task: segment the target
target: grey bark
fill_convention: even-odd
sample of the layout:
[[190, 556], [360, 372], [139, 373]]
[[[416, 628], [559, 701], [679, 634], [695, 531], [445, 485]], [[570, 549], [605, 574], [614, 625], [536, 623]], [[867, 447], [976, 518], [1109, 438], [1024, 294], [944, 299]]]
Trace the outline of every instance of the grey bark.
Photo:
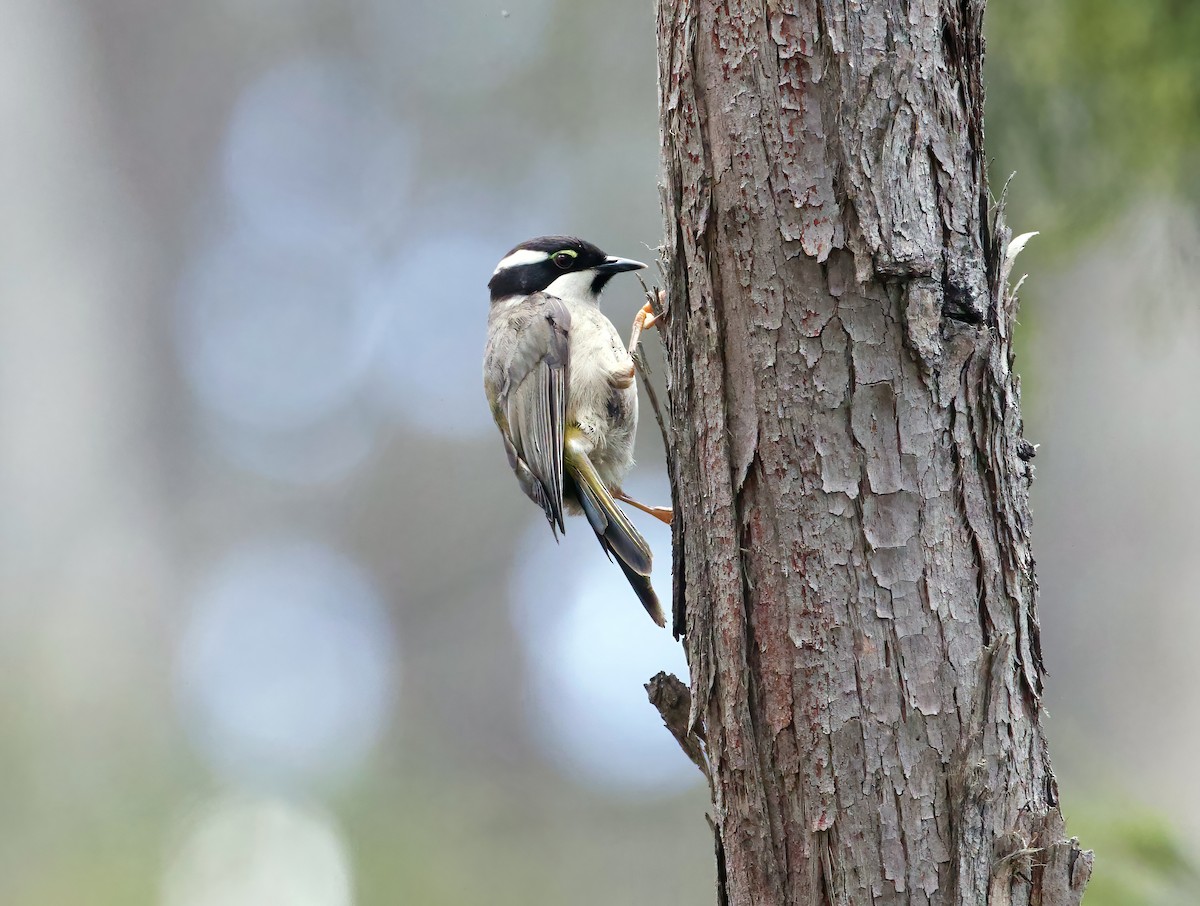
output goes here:
[[982, 0], [791, 0], [787, 2], [660, 0], [658, 18], [668, 314], [660, 329], [666, 349], [675, 506], [675, 629], [686, 636], [692, 693], [687, 738], [704, 741], [710, 766], [721, 900], [734, 904], [1078, 904], [1090, 872], [1091, 854], [1066, 838], [1041, 721], [1042, 669], [1028, 504], [1032, 448], [1023, 438], [1011, 339], [1017, 301], [1008, 284], [1009, 240], [1000, 205], [989, 206], [983, 145]]

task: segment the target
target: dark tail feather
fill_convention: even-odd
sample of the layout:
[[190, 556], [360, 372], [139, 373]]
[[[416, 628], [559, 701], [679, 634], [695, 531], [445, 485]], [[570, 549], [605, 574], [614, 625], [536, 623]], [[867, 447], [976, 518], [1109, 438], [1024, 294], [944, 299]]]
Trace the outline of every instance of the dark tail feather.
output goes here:
[[648, 577], [640, 574], [631, 569], [619, 556], [617, 562], [647, 612], [655, 623], [660, 627], [665, 628], [665, 620], [660, 603]]
[[646, 542], [603, 487], [598, 491], [588, 485], [582, 476], [573, 476], [581, 504], [593, 529], [601, 539], [606, 550], [615, 554], [632, 569], [643, 575], [649, 575], [652, 565], [651, 553]]
[[573, 450], [568, 443], [567, 454], [567, 470], [585, 514], [606, 553], [616, 556], [617, 562], [651, 618], [661, 627], [666, 627], [660, 604], [650, 582], [652, 560], [649, 546], [617, 505], [603, 484], [586, 454]]
[[574, 488], [578, 499], [603, 551], [611, 562], [612, 558], [611, 547], [605, 537], [608, 527], [608, 521], [600, 509], [599, 505], [594, 496], [587, 492], [581, 483], [575, 481], [573, 476], [568, 472], [567, 478], [568, 486]]

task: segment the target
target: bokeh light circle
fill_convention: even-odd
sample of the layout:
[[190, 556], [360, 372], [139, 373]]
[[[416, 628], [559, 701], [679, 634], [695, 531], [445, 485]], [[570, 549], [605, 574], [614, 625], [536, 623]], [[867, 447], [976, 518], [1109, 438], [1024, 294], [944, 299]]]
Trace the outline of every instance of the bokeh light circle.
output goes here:
[[392, 630], [382, 601], [361, 569], [337, 552], [316, 542], [295, 540], [251, 543], [236, 549], [210, 571], [197, 588], [178, 649], [176, 671], [182, 721], [199, 750], [219, 773], [241, 783], [270, 788], [304, 786], [343, 776], [359, 766], [383, 730], [393, 696], [397, 667]]
[[481, 373], [489, 305], [488, 282], [495, 264], [509, 247], [501, 242], [468, 233], [444, 232], [408, 244], [399, 258], [378, 272], [367, 287], [365, 309], [387, 311], [387, 320], [379, 344], [375, 370], [377, 397], [405, 421], [422, 430], [448, 437], [477, 437], [495, 429], [484, 395]]
[[[556, 546], [544, 521], [532, 523], [519, 549], [513, 585], [514, 622], [525, 651], [527, 670], [527, 710], [532, 732], [557, 769], [575, 781], [612, 793], [635, 795], [670, 795], [697, 784], [702, 778], [696, 767], [684, 756], [647, 699], [644, 684], [661, 669], [687, 680], [688, 672], [682, 649], [669, 632], [654, 626], [617, 566], [606, 559], [583, 517], [570, 519], [566, 537]], [[670, 608], [670, 530], [650, 517], [634, 514], [634, 521], [656, 555], [652, 581], [668, 615]], [[624, 484], [630, 493], [650, 503], [669, 503], [666, 479], [635, 477]]]
[[243, 233], [223, 238], [198, 256], [179, 288], [176, 315], [176, 341], [185, 376], [200, 401], [213, 412], [244, 427], [261, 430], [296, 429], [324, 417], [350, 399], [368, 368], [378, 335], [382, 314], [369, 306], [376, 299], [359, 293], [358, 275], [340, 255], [330, 251], [306, 250], [260, 242]]
[[267, 237], [312, 246], [332, 246], [341, 250], [395, 227], [408, 181], [414, 142], [408, 131], [390, 117], [366, 79], [348, 62], [323, 58], [301, 58], [269, 70], [245, 90], [231, 115], [224, 150], [222, 174], [227, 192], [245, 225]]

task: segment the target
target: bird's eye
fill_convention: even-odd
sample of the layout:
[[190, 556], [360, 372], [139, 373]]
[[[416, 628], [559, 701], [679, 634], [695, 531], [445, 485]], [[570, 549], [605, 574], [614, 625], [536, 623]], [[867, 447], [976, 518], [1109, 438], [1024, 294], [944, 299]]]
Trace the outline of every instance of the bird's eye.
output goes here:
[[574, 262], [576, 255], [572, 252], [564, 250], [555, 254], [552, 259], [557, 267], [564, 270], [568, 269]]

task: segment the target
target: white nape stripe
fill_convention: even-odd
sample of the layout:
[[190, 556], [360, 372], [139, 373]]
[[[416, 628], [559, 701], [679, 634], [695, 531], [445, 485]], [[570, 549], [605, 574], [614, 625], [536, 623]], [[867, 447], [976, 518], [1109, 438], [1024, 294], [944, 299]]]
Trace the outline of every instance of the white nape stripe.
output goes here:
[[592, 283], [597, 275], [595, 269], [590, 269], [583, 271], [566, 273], [556, 279], [544, 291], [565, 301], [594, 301], [596, 297], [592, 291]]
[[538, 263], [547, 260], [550, 256], [549, 252], [526, 249], [519, 249], [500, 261], [493, 272], [493, 276], [505, 269], [516, 266]]

